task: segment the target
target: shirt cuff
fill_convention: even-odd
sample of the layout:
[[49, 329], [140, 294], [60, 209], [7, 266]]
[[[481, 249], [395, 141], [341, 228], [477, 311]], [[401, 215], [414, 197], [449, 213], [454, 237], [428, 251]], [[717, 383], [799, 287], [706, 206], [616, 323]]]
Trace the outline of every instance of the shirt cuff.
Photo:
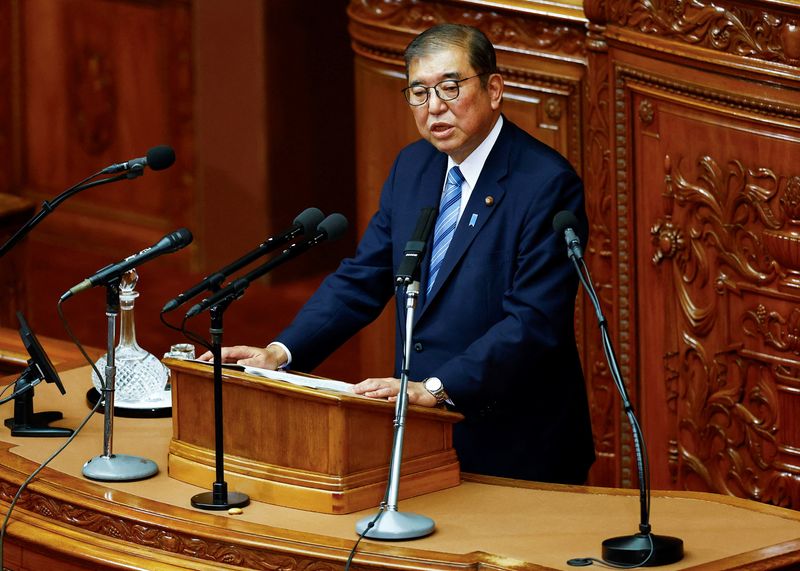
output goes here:
[[287, 357], [287, 361], [285, 363], [278, 366], [279, 370], [287, 369], [291, 363], [292, 359], [291, 351], [283, 343], [275, 341], [270, 343], [267, 347], [268, 348], [271, 346], [276, 346], [282, 349], [285, 353]]

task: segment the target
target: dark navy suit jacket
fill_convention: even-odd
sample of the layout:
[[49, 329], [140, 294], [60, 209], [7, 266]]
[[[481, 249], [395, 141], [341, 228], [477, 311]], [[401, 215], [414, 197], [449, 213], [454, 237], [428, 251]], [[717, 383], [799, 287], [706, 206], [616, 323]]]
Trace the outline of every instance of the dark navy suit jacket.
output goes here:
[[[421, 276], [421, 299], [415, 314], [410, 380], [438, 376], [465, 420], [454, 427], [454, 444], [464, 471], [541, 481], [583, 483], [594, 456], [586, 393], [574, 337], [573, 317], [578, 278], [568, 258], [565, 240], [552, 232], [553, 215], [562, 210], [571, 210], [585, 226], [582, 182], [565, 158], [506, 120], [460, 220], [431, 294], [425, 297], [428, 251]], [[376, 318], [394, 294], [394, 275], [423, 206], [438, 207], [446, 173], [447, 156], [423, 140], [401, 150], [383, 187], [378, 212], [373, 216], [353, 258], [347, 259], [323, 283], [286, 330], [277, 338], [292, 351], [292, 369], [309, 372], [358, 330]], [[405, 315], [404, 300], [399, 298], [395, 374], [399, 376]]]

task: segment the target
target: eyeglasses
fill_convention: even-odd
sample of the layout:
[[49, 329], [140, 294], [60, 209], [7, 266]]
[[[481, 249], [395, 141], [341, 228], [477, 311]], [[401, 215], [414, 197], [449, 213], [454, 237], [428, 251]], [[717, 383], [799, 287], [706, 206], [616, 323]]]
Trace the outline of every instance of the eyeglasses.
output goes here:
[[462, 79], [447, 79], [440, 82], [431, 87], [419, 84], [404, 88], [402, 91], [409, 105], [414, 106], [420, 106], [428, 102], [430, 91], [432, 88], [440, 100], [445, 101], [455, 100], [459, 96], [460, 90], [460, 83], [478, 77], [489, 74], [491, 72], [484, 72], [473, 76]]

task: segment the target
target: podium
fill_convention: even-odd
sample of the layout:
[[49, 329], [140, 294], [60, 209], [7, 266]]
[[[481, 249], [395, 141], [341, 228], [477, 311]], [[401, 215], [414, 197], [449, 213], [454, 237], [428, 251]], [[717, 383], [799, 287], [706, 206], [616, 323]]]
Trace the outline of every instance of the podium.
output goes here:
[[[225, 480], [230, 490], [244, 493], [257, 501], [321, 513], [344, 514], [376, 507], [382, 501], [387, 484], [393, 429], [394, 403], [338, 392], [304, 387], [230, 370], [223, 370], [223, 396]], [[169, 445], [168, 470], [172, 478], [206, 488], [210, 487], [215, 478], [213, 371], [210, 365], [165, 358], [164, 363], [171, 369], [173, 424], [173, 435]], [[460, 483], [460, 469], [452, 441], [452, 425], [463, 418], [460, 414], [444, 410], [410, 406], [408, 412], [399, 497], [403, 499], [455, 486]]]

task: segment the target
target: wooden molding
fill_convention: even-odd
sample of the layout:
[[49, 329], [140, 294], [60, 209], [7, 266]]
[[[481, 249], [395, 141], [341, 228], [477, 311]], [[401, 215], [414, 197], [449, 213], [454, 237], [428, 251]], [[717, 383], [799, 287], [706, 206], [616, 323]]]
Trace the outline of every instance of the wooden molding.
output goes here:
[[388, 4], [374, 0], [352, 0], [348, 10], [351, 21], [350, 31], [355, 52], [361, 55], [396, 64], [402, 63], [402, 54], [407, 44], [414, 36], [432, 25], [446, 22], [467, 24], [477, 27], [483, 31], [496, 47], [499, 56], [504, 52], [555, 57], [563, 61], [584, 62], [586, 52], [584, 22], [562, 20], [540, 13], [525, 13], [509, 10], [488, 11], [466, 6], [462, 3], [442, 1], [416, 2], [409, 0], [402, 0]]

